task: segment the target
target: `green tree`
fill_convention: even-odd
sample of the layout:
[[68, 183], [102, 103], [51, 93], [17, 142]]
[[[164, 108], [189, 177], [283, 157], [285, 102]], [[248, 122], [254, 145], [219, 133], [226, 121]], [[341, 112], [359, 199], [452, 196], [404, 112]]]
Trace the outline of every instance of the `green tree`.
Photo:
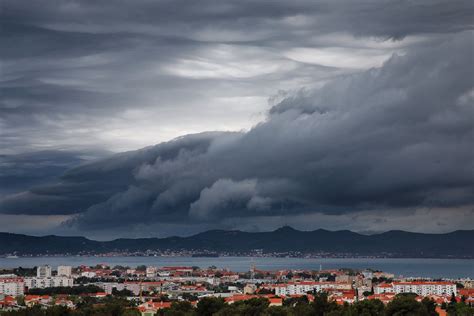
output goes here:
[[449, 316], [473, 316], [474, 314], [474, 307], [468, 305], [463, 302], [461, 302], [457, 303], [451, 304], [447, 306], [447, 312]]
[[221, 298], [205, 297], [198, 302], [196, 311], [198, 316], [211, 316], [215, 313], [216, 313], [225, 306], [225, 304], [224, 299]]
[[120, 297], [123, 297], [134, 296], [134, 293], [128, 289], [118, 290], [115, 288], [113, 288], [112, 291], [112, 295]]
[[136, 267], [136, 270], [139, 271], [146, 271], [146, 268], [148, 268], [144, 265], [140, 265]]
[[332, 301], [328, 301], [328, 297], [326, 293], [319, 293], [315, 295], [313, 303], [311, 304], [313, 309], [314, 314], [312, 315], [319, 316], [323, 316], [329, 313], [329, 312], [333, 312], [338, 311], [339, 307], [336, 303]]
[[163, 314], [166, 316], [188, 316], [195, 315], [196, 311], [195, 313], [194, 309], [190, 302], [184, 301], [182, 302], [173, 302], [171, 306], [171, 308], [167, 309]]
[[253, 298], [251, 299], [234, 303], [234, 305], [237, 309], [240, 315], [251, 316], [258, 316], [262, 314], [268, 307], [269, 303], [268, 299], [264, 298]]
[[355, 303], [347, 308], [350, 310], [350, 314], [352, 315], [371, 316], [379, 316], [384, 315], [385, 309], [385, 307], [383, 303], [379, 300], [364, 300]]
[[404, 315], [409, 316], [413, 315], [414, 316], [426, 316], [430, 315], [426, 307], [421, 303], [417, 302], [413, 296], [407, 295], [398, 296], [391, 302], [387, 305], [386, 314], [388, 316], [400, 316]]
[[283, 306], [271, 306], [267, 308], [262, 315], [265, 316], [288, 316], [292, 315], [291, 312], [290, 308]]
[[299, 297], [291, 297], [284, 300], [283, 303], [284, 306], [295, 306], [298, 304], [310, 304], [306, 295], [303, 296]]
[[130, 309], [126, 309], [123, 311], [121, 316], [140, 316], [141, 314], [137, 309], [133, 308], [128, 308]]
[[431, 299], [425, 297], [421, 302], [421, 303], [426, 309], [426, 310], [430, 316], [438, 316], [438, 314], [436, 311], [436, 303]]

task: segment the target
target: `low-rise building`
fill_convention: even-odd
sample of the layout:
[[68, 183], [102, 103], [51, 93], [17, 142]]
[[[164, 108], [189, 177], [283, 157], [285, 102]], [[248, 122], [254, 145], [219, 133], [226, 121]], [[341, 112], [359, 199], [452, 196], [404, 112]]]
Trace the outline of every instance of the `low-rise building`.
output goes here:
[[254, 294], [256, 292], [257, 288], [258, 287], [254, 284], [248, 283], [250, 284], [246, 284], [243, 289], [243, 293], [246, 294]]
[[60, 276], [71, 277], [72, 275], [72, 267], [70, 266], [58, 266], [57, 271], [57, 275]]
[[26, 306], [30, 307], [36, 305], [47, 305], [51, 303], [52, 301], [52, 297], [48, 295], [26, 295], [24, 299], [25, 303]]
[[367, 299], [372, 300], [379, 300], [383, 302], [381, 303], [387, 304], [392, 301], [395, 297], [395, 295], [396, 294], [387, 292], [387, 293], [378, 294], [374, 294], [367, 297]]
[[15, 297], [7, 295], [1, 294], [0, 295], [0, 310], [9, 310], [9, 309], [14, 307], [17, 306], [17, 301]]
[[146, 269], [146, 277], [149, 278], [153, 278], [157, 276], [157, 268], [152, 266], [148, 266]]
[[46, 265], [45, 266], [41, 266], [37, 267], [37, 277], [40, 278], [47, 278], [52, 276], [52, 270], [50, 266]]
[[82, 273], [81, 271], [81, 276], [88, 278], [93, 278], [97, 276], [97, 273], [94, 271], [83, 271]]
[[158, 302], [148, 301], [138, 306], [138, 310], [139, 310], [142, 316], [153, 316], [157, 314], [159, 310], [167, 308], [170, 308], [172, 303], [170, 302]]
[[448, 295], [457, 294], [456, 284], [451, 282], [421, 281], [415, 281], [411, 282], [393, 282], [389, 284], [385, 283], [378, 285], [374, 287], [374, 294], [391, 293], [399, 294], [402, 293], [414, 293], [421, 296], [434, 295]]
[[69, 277], [56, 276], [58, 277], [36, 277], [26, 278], [24, 279], [25, 285], [28, 289], [38, 288], [61, 287], [72, 287], [74, 284], [74, 279]]
[[353, 276], [346, 274], [341, 274], [343, 275], [338, 275], [335, 277], [335, 281], [339, 283], [350, 283], [354, 281], [355, 280], [355, 276]]
[[276, 284], [272, 286], [275, 290], [275, 294], [280, 296], [297, 295], [301, 295], [305, 294], [309, 292], [320, 292], [326, 289], [350, 290], [353, 286], [349, 283], [325, 282], [302, 281], [304, 282], [292, 282], [280, 284]]
[[229, 304], [232, 304], [239, 301], [243, 301], [248, 300], [254, 298], [264, 298], [268, 299], [269, 303], [269, 306], [282, 306], [283, 304], [283, 299], [280, 297], [275, 297], [271, 295], [262, 296], [256, 295], [251, 295], [235, 294], [233, 295], [225, 298], [225, 302]]
[[25, 286], [24, 280], [23, 278], [15, 277], [9, 277], [7, 278], [0, 278], [0, 294], [2, 294], [12, 296], [16, 296], [23, 295]]

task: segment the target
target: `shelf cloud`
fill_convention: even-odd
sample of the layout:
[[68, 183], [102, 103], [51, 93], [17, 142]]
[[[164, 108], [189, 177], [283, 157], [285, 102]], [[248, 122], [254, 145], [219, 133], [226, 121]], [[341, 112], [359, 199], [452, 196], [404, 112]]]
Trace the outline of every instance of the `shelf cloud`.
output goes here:
[[[0, 127], [3, 131], [0, 180], [16, 184], [0, 192], [0, 212], [4, 218], [45, 215], [64, 222], [56, 229], [89, 232], [105, 230], [116, 231], [126, 227], [172, 227], [184, 234], [200, 227], [267, 227], [287, 220], [305, 226], [304, 218], [325, 222], [337, 228], [350, 217], [380, 222], [380, 214], [403, 226], [402, 212], [428, 217], [431, 209], [443, 221], [450, 220], [444, 214], [461, 214], [469, 220], [474, 219], [474, 93], [472, 7], [470, 1], [437, 1], [417, 2], [370, 1], [363, 4], [347, 1], [273, 1], [266, 4], [252, 1], [195, 3], [134, 1], [129, 3], [57, 1], [26, 3], [5, 0], [2, 16], [3, 33]], [[448, 228], [462, 228], [460, 221], [453, 221]], [[366, 230], [355, 219], [353, 229]], [[388, 228], [379, 222], [373, 227]]]

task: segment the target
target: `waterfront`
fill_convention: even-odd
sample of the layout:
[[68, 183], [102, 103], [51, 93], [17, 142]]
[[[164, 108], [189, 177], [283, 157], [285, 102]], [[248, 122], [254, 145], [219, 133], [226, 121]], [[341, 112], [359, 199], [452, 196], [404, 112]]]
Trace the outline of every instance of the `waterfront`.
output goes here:
[[418, 259], [402, 258], [398, 259], [388, 258], [281, 258], [255, 257], [229, 257], [207, 258], [185, 257], [126, 257], [122, 256], [110, 257], [68, 256], [70, 257], [36, 257], [0, 258], [0, 268], [31, 267], [48, 264], [54, 267], [60, 265], [69, 265], [74, 266], [85, 265], [92, 266], [103, 262], [111, 266], [120, 265], [134, 267], [140, 265], [169, 266], [198, 266], [203, 267], [214, 266], [240, 272], [249, 270], [251, 265], [255, 264], [258, 269], [267, 270], [294, 269], [305, 269], [309, 270], [330, 269], [346, 268], [361, 269], [371, 268], [392, 273], [398, 276], [411, 277], [452, 278], [474, 278], [474, 259]]

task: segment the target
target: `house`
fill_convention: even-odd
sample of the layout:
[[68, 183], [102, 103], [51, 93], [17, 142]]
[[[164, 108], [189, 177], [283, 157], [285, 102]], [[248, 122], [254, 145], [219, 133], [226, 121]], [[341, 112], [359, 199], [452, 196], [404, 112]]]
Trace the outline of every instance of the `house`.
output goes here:
[[17, 304], [15, 297], [7, 295], [0, 294], [0, 309], [8, 308], [9, 307], [16, 306]]
[[70, 309], [75, 309], [75, 305], [74, 302], [66, 298], [60, 297], [62, 298], [56, 298], [54, 305], [58, 306], [62, 306], [66, 307]]
[[35, 305], [49, 305], [52, 301], [52, 297], [48, 295], [26, 295], [24, 299], [25, 303], [26, 306], [31, 307]]
[[372, 300], [377, 299], [381, 301], [385, 304], [387, 304], [393, 300], [396, 294], [387, 292], [388, 293], [375, 294], [368, 296], [367, 299]]
[[283, 304], [283, 299], [279, 297], [275, 297], [272, 295], [254, 295], [236, 294], [238, 295], [233, 295], [225, 298], [225, 302], [229, 304], [232, 304], [239, 301], [243, 301], [248, 300], [254, 298], [265, 298], [269, 300], [269, 306], [282, 306]]
[[142, 316], [152, 316], [156, 315], [159, 310], [167, 308], [170, 308], [172, 303], [170, 302], [158, 302], [148, 301], [138, 306], [138, 309]]

